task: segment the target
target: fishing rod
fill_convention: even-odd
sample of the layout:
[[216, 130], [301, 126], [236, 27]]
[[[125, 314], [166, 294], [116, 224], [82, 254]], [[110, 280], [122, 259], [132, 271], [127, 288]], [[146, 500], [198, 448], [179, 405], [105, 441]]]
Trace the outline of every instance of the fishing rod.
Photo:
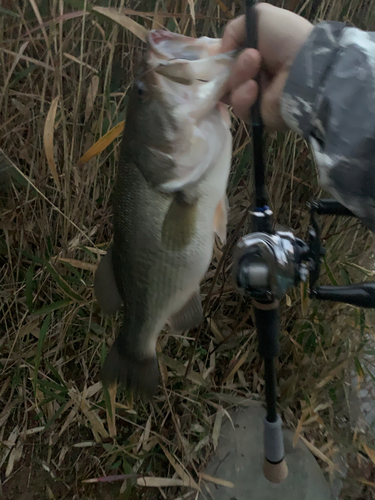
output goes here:
[[[364, 308], [375, 308], [375, 283], [366, 282], [345, 286], [318, 286], [321, 259], [325, 252], [321, 245], [319, 225], [317, 219], [317, 215], [330, 215], [356, 217], [352, 212], [334, 200], [318, 200], [309, 204], [310, 214], [310, 223], [307, 237], [308, 243], [294, 236], [291, 230], [273, 231], [273, 213], [268, 202], [265, 181], [265, 166], [263, 158], [263, 125], [260, 109], [260, 81], [258, 80], [258, 97], [251, 110], [251, 120], [255, 193], [255, 205], [251, 213], [254, 232], [240, 239], [234, 252], [233, 275], [239, 291], [252, 298], [258, 339], [258, 352], [264, 360], [266, 415], [264, 422], [264, 475], [271, 483], [280, 483], [288, 477], [288, 468], [286, 462], [281, 418], [277, 411], [277, 378], [275, 360], [280, 355], [280, 319], [279, 302], [285, 295], [287, 290], [303, 282], [309, 282], [309, 298], [345, 303]], [[258, 49], [258, 31], [257, 14], [254, 0], [244, 0], [246, 31], [246, 47]]]

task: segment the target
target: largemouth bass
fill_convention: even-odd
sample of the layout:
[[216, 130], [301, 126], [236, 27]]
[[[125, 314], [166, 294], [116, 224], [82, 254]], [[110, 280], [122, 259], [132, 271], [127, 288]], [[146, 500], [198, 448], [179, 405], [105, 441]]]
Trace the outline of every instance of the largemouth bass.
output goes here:
[[123, 303], [124, 313], [122, 326], [102, 369], [103, 384], [119, 383], [139, 394], [150, 397], [156, 390], [159, 378], [156, 354], [156, 340], [168, 321], [173, 331], [185, 331], [199, 325], [203, 318], [199, 287], [211, 261], [216, 232], [223, 243], [225, 241], [227, 220], [226, 191], [231, 162], [232, 146], [229, 115], [226, 106], [220, 102], [236, 53], [219, 54], [221, 40], [204, 37], [196, 39], [160, 30], [154, 30], [149, 33], [148, 48], [139, 76], [130, 93], [114, 196], [114, 243], [99, 265], [94, 282], [95, 295], [103, 312], [113, 314]]

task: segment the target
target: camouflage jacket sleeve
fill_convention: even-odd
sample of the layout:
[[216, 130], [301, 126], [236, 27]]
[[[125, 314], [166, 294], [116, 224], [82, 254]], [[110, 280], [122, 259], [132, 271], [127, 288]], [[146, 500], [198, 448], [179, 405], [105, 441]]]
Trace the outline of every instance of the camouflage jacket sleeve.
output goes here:
[[315, 27], [293, 64], [283, 93], [281, 109], [284, 120], [292, 129], [301, 135], [311, 144], [319, 172], [320, 184], [334, 197], [357, 215], [375, 233], [375, 33], [367, 32], [335, 22], [323, 22]]

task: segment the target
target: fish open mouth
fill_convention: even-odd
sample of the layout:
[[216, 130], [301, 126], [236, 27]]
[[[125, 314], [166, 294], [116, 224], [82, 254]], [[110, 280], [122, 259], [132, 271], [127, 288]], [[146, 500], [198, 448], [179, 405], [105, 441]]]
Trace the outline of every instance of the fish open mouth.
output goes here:
[[165, 30], [152, 30], [149, 34], [149, 43], [152, 51], [159, 57], [170, 61], [175, 60], [179, 60], [194, 61], [204, 59], [218, 54], [221, 43], [221, 39], [213, 39], [206, 37], [195, 38], [170, 32]]
[[229, 77], [236, 53], [221, 53], [221, 39], [205, 37], [195, 38], [174, 33], [164, 30], [151, 30], [148, 35], [148, 48], [145, 61], [147, 71], [144, 76], [145, 84], [151, 98], [158, 102], [168, 118], [164, 131], [169, 150], [165, 150], [159, 145], [148, 146], [148, 149], [161, 164], [168, 165], [172, 160], [174, 167], [174, 177], [158, 186], [159, 190], [168, 193], [175, 192], [198, 181], [207, 169], [218, 162], [217, 155], [221, 148], [221, 142], [227, 140], [227, 134], [230, 124], [229, 114], [225, 105], [220, 100], [225, 90], [225, 84]]
[[218, 105], [224, 91], [224, 87], [227, 80], [237, 52], [221, 53], [221, 39], [203, 36], [198, 38], [194, 38], [164, 30], [153, 30], [149, 32], [148, 41], [149, 47], [147, 59], [147, 63], [153, 75], [153, 84], [163, 96], [164, 100], [173, 108], [177, 120], [185, 118], [199, 121]]
[[216, 39], [203, 36], [199, 38], [195, 38], [170, 32], [165, 30], [152, 30], [149, 34], [149, 56], [148, 61], [149, 65], [157, 75], [166, 77], [169, 80], [184, 86], [190, 86], [196, 83], [206, 84], [214, 80], [221, 80], [223, 75], [228, 73], [228, 67], [232, 65], [236, 52], [224, 53], [220, 53], [221, 39]]

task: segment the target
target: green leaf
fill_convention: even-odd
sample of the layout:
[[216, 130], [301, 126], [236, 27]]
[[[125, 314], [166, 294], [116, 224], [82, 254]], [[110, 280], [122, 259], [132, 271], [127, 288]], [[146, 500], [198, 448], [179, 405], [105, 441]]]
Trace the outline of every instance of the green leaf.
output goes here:
[[368, 374], [371, 378], [374, 383], [375, 381], [375, 377], [371, 371], [366, 367], [366, 370]]
[[34, 263], [40, 264], [42, 265], [44, 261], [40, 257], [36, 256], [33, 254], [27, 251], [23, 251], [22, 254], [25, 258], [30, 260]]
[[354, 359], [356, 370], [359, 376], [362, 377], [364, 376], [364, 372], [361, 364], [358, 358], [356, 357], [354, 357]]
[[101, 367], [103, 366], [107, 355], [107, 352], [105, 343], [103, 341], [101, 349]]
[[83, 250], [84, 254], [85, 254], [91, 258], [95, 261], [96, 261], [97, 257], [97, 255], [89, 249], [86, 247], [81, 246], [80, 249]]
[[332, 272], [331, 271], [326, 259], [324, 259], [324, 264], [327, 274], [327, 275], [329, 279], [333, 285], [338, 286], [338, 284], [334, 277]]
[[53, 374], [58, 381], [65, 387], [66, 387], [65, 384], [61, 378], [58, 372], [55, 367], [54, 368], [48, 360], [45, 361], [46, 366]]
[[243, 152], [241, 159], [234, 173], [233, 177], [231, 181], [231, 186], [236, 187], [239, 183], [243, 175], [249, 174], [251, 166], [253, 165], [253, 154], [250, 145], [247, 145]]
[[[127, 483], [125, 491], [121, 497], [121, 500], [130, 500], [134, 497], [134, 493], [133, 489], [136, 484], [136, 478], [128, 478]], [[123, 456], [123, 462], [122, 466], [125, 474], [129, 474], [134, 473], [133, 467], [131, 465]]]
[[352, 284], [349, 273], [348, 272], [345, 268], [342, 268], [340, 271], [340, 273], [346, 285], [348, 285]]
[[114, 445], [111, 443], [103, 443], [103, 447], [105, 451], [109, 453], [113, 452], [114, 448]]
[[168, 21], [167, 26], [167, 30], [173, 32], [175, 32], [176, 26], [175, 20], [172, 18], [171, 17]]
[[59, 408], [59, 409], [47, 423], [44, 429], [44, 431], [47, 431], [52, 425], [59, 416], [64, 412], [66, 407], [66, 403]]
[[366, 318], [365, 311], [362, 309], [360, 309], [360, 333], [362, 337], [364, 336], [366, 325]]
[[68, 284], [62, 277], [53, 267], [47, 260], [45, 263], [46, 268], [59, 286], [67, 295], [80, 302], [84, 299], [72, 289]]
[[44, 393], [44, 390], [51, 391], [53, 392], [51, 393], [59, 393], [59, 392], [63, 393], [67, 393], [68, 389], [65, 384], [59, 384], [55, 382], [48, 380], [40, 380], [39, 383], [41, 389]]
[[338, 399], [337, 397], [336, 390], [334, 387], [331, 387], [328, 392], [331, 399], [334, 404], [336, 404]]
[[[111, 419], [113, 418], [112, 411], [112, 407], [111, 403], [110, 396], [108, 389], [103, 385], [103, 394], [105, 405]], [[105, 361], [107, 354], [105, 343], [103, 341], [101, 351], [101, 358], [100, 362], [102, 367]]]
[[[14, 78], [11, 82], [10, 86], [12, 87], [25, 77], [34, 72], [34, 70], [39, 69], [39, 68], [36, 64], [30, 63], [30, 65], [22, 70], [14, 74]], [[26, 180], [22, 177], [25, 186], [28, 184]], [[37, 191], [34, 192], [37, 193]]]
[[44, 388], [43, 391], [42, 391], [46, 399], [45, 399], [38, 405], [41, 407], [47, 404], [52, 401], [57, 401], [61, 403], [65, 403], [67, 402], [66, 397], [63, 396], [47, 389], [48, 388]]
[[34, 269], [34, 265], [30, 265], [26, 273], [25, 288], [26, 304], [28, 308], [30, 313], [32, 312], [33, 308], [33, 285]]
[[39, 336], [37, 348], [37, 352], [35, 360], [35, 363], [34, 388], [36, 394], [36, 386], [38, 378], [38, 372], [42, 355], [43, 345], [46, 336], [49, 328], [51, 316], [49, 313], [44, 320], [39, 333]]
[[[9, 178], [12, 178], [14, 182], [17, 187], [21, 186], [26, 187], [28, 184], [27, 180], [25, 179], [17, 169], [15, 164], [13, 162], [5, 152], [0, 148], [0, 180], [2, 189], [7, 190], [9, 186]], [[30, 183], [30, 188], [34, 189]]]
[[[90, 321], [90, 318], [84, 317], [83, 319], [82, 317], [82, 322], [85, 328], [90, 330], [97, 335], [101, 337], [105, 336], [106, 332], [105, 328], [93, 320]], [[106, 352], [101, 352], [101, 356], [104, 356], [102, 360], [102, 365], [104, 362], [105, 356], [106, 356]]]
[[7, 15], [8, 15], [15, 18], [19, 18], [19, 14], [10, 10], [4, 8], [0, 6], [0, 14]]
[[45, 306], [33, 312], [35, 313], [32, 314], [38, 315], [42, 315], [53, 312], [54, 311], [60, 309], [69, 305], [73, 302], [71, 299], [64, 299]]
[[118, 460], [112, 464], [109, 468], [110, 470], [117, 469], [121, 466], [122, 462], [122, 459], [120, 459]]
[[92, 6], [83, 0], [64, 0], [64, 4], [65, 3], [77, 9], [78, 10], [85, 10], [85, 6], [86, 7], [86, 11], [91, 12], [92, 12]]

